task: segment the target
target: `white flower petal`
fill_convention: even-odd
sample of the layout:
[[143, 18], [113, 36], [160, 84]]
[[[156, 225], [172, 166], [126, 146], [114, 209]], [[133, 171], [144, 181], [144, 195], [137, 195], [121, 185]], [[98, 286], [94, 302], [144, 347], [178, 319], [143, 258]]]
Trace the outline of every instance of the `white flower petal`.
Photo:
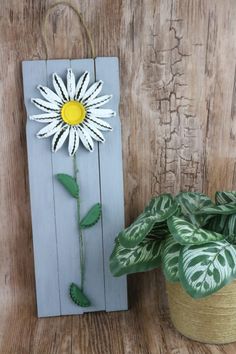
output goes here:
[[29, 116], [29, 119], [32, 120], [43, 123], [49, 123], [55, 120], [60, 119], [60, 113], [56, 112], [51, 112], [53, 113], [46, 113], [34, 115]]
[[59, 150], [62, 146], [66, 139], [69, 133], [70, 128], [67, 124], [66, 126], [62, 127], [54, 136], [52, 140], [52, 151], [55, 152]]
[[83, 103], [88, 102], [92, 100], [101, 92], [103, 85], [103, 81], [99, 80], [101, 81], [99, 81], [95, 83], [87, 90], [82, 98], [82, 101]]
[[36, 88], [38, 88], [42, 96], [48, 101], [52, 103], [58, 103], [60, 106], [63, 102], [60, 97], [56, 94], [50, 89], [47, 87], [40, 85]]
[[67, 72], [67, 89], [70, 100], [74, 100], [75, 92], [75, 77], [73, 72], [72, 69], [68, 69]]
[[83, 127], [79, 126], [77, 126], [80, 139], [83, 144], [85, 148], [91, 152], [94, 150], [94, 145], [93, 141], [88, 133], [87, 133]]
[[100, 130], [104, 131], [108, 131], [107, 130], [111, 131], [113, 130], [111, 126], [106, 122], [105, 121], [92, 116], [88, 116], [87, 118], [89, 122], [93, 124], [93, 126], [94, 126]]
[[79, 135], [77, 129], [73, 127], [70, 127], [69, 139], [68, 150], [70, 156], [73, 156], [76, 152], [78, 150], [79, 144]]
[[60, 130], [63, 125], [64, 124], [60, 121], [56, 120], [54, 121], [43, 128], [37, 133], [37, 137], [40, 138], [46, 138], [54, 134], [59, 130]]
[[101, 96], [90, 101], [85, 104], [85, 107], [88, 108], [94, 108], [99, 107], [107, 103], [112, 97], [112, 95], [103, 95], [105, 96]]
[[79, 101], [80, 100], [81, 100], [87, 89], [89, 83], [90, 77], [90, 76], [89, 72], [86, 71], [80, 78], [78, 81], [75, 92], [75, 99]]
[[93, 116], [103, 118], [107, 118], [114, 117], [116, 114], [116, 112], [111, 109], [102, 109], [100, 108], [96, 109], [90, 108], [92, 109], [88, 109], [87, 112], [92, 114]]
[[59, 104], [55, 103], [48, 102], [38, 98], [32, 98], [31, 101], [35, 106], [43, 111], [48, 112], [59, 112], [60, 110]]
[[88, 134], [94, 139], [97, 141], [104, 143], [105, 141], [105, 139], [102, 133], [91, 123], [88, 122], [88, 121], [83, 123], [83, 127]]
[[68, 101], [69, 99], [68, 93], [65, 86], [63, 81], [60, 77], [60, 76], [55, 73], [53, 75], [53, 85], [55, 89], [55, 90], [58, 95], [62, 100], [64, 102]]

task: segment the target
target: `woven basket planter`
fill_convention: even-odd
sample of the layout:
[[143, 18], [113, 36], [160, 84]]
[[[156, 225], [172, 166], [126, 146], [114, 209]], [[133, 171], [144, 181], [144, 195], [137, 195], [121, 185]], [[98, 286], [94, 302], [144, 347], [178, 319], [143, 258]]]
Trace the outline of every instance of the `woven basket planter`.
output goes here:
[[201, 342], [211, 344], [223, 344], [236, 341], [236, 281], [234, 281], [217, 292], [205, 298], [199, 299], [193, 299], [188, 295], [179, 283], [166, 283], [171, 320], [178, 331], [185, 336], [191, 339]]

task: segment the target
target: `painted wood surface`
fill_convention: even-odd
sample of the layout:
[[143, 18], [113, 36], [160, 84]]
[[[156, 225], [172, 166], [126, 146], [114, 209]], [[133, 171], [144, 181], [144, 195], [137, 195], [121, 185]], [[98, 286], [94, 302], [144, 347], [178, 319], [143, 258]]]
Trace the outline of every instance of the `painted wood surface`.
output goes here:
[[[121, 93], [120, 116], [122, 124], [126, 225], [130, 223], [138, 214], [152, 195], [163, 191], [197, 190], [212, 194], [219, 189], [236, 189], [235, 168], [236, 141], [235, 110], [236, 6], [235, 0], [91, 0], [85, 1], [73, 0], [79, 6], [94, 39], [96, 56], [118, 56], [120, 61]], [[0, 259], [0, 352], [6, 354], [100, 354], [106, 353], [129, 354], [187, 354], [191, 353], [208, 354], [235, 354], [236, 345], [219, 346], [205, 345], [188, 340], [176, 332], [170, 322], [165, 292], [160, 272], [156, 271], [128, 277], [130, 311], [107, 313], [102, 312], [90, 313], [80, 316], [67, 316], [42, 319], [36, 319], [33, 257], [25, 130], [26, 118], [23, 101], [21, 60], [45, 59], [45, 53], [40, 36], [40, 23], [47, 7], [54, 1], [10, 0], [1, 2], [0, 41], [0, 103], [1, 111], [0, 128], [1, 134], [0, 185], [1, 205], [0, 212], [1, 236]], [[60, 5], [51, 15], [47, 24], [49, 47], [49, 58], [86, 58], [91, 55], [85, 34], [72, 11]]]
[[[109, 271], [109, 257], [111, 253], [115, 238], [124, 226], [124, 210], [123, 177], [121, 146], [121, 135], [119, 115], [109, 120], [114, 129], [112, 134], [104, 134], [108, 141], [102, 146], [96, 142], [94, 152], [90, 153], [80, 145], [76, 158], [79, 170], [80, 200], [81, 217], [83, 217], [92, 206], [98, 202], [102, 204], [102, 219], [94, 226], [84, 231], [85, 267], [85, 279], [84, 290], [91, 302], [91, 307], [83, 308], [76, 305], [71, 301], [68, 290], [72, 281], [80, 285], [79, 239], [76, 212], [76, 204], [58, 182], [54, 175], [61, 173], [66, 173], [73, 176], [73, 159], [68, 156], [68, 150], [66, 142], [58, 153], [51, 153], [50, 139], [37, 140], [35, 133], [35, 124], [41, 130], [42, 124], [27, 120], [27, 143], [31, 206], [33, 218], [32, 222], [38, 310], [38, 317], [75, 314], [81, 314], [85, 312], [127, 310], [127, 296], [126, 277], [114, 278]], [[96, 58], [95, 63], [93, 59], [71, 60], [23, 61], [23, 81], [26, 111], [28, 116], [36, 111], [30, 99], [40, 95], [35, 91], [39, 83], [53, 89], [52, 74], [56, 72], [66, 83], [66, 73], [68, 68], [72, 68], [77, 80], [86, 70], [90, 72], [90, 85], [97, 80], [104, 80], [103, 92], [109, 92], [114, 94], [109, 107], [119, 112], [119, 75], [117, 58]], [[43, 146], [46, 140], [46, 147], [35, 148], [38, 144]], [[46, 148], [47, 150], [44, 165], [44, 152]]]
[[[32, 139], [38, 131], [40, 124], [33, 124], [27, 120], [27, 135], [29, 175], [31, 194], [31, 201], [32, 219], [34, 238], [35, 279], [37, 286], [37, 296], [38, 312], [39, 316], [55, 316], [60, 314], [60, 296], [59, 285], [58, 262], [57, 237], [56, 231], [52, 168], [52, 163], [50, 142], [45, 141], [45, 144], [35, 144], [34, 139]], [[24, 94], [27, 110], [27, 115], [38, 114], [38, 109], [31, 104], [30, 99], [33, 97], [41, 97], [37, 89], [38, 84], [47, 85], [47, 73], [46, 66], [44, 61], [23, 62], [23, 74], [25, 78], [30, 78], [24, 84]]]
[[[105, 275], [105, 288], [106, 310], [111, 311], [117, 310], [118, 308], [123, 309], [127, 308], [127, 282], [126, 277], [114, 278], [109, 269], [109, 258], [112, 252], [114, 245], [114, 240], [110, 235], [117, 235], [124, 227], [123, 173], [122, 158], [122, 147], [120, 143], [121, 129], [119, 114], [120, 88], [119, 85], [119, 67], [118, 58], [95, 58], [95, 66], [96, 80], [103, 80], [105, 84], [104, 89], [107, 93], [112, 92], [113, 96], [110, 106], [117, 114], [113, 123], [109, 117], [109, 122], [112, 124], [113, 132], [107, 135], [105, 144], [99, 144], [99, 155], [101, 191], [101, 202], [103, 206], [102, 222], [103, 228], [104, 273]], [[114, 222], [109, 222], [110, 219]]]

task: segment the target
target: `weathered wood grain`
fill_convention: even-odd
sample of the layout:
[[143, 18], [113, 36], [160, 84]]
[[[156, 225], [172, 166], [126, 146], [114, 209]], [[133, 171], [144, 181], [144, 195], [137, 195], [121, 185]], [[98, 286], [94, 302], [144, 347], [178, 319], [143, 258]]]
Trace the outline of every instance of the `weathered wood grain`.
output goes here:
[[[234, 0], [92, 0], [84, 1], [74, 0], [80, 7], [94, 39], [96, 53], [100, 56], [119, 56], [121, 65], [121, 107], [120, 112], [123, 134], [123, 152], [125, 173], [126, 219], [127, 224], [140, 212], [150, 196], [161, 191], [200, 190], [213, 194], [216, 189], [236, 189], [235, 89], [236, 17], [236, 4]], [[43, 59], [45, 55], [39, 35], [40, 21], [50, 1], [9, 0], [1, 3], [0, 40], [0, 80], [1, 132], [0, 149], [1, 237], [0, 260], [1, 269], [0, 286], [0, 342], [0, 352], [8, 354], [101, 353], [150, 354], [164, 353], [235, 354], [236, 344], [224, 346], [208, 346], [189, 341], [178, 334], [170, 323], [163, 286], [159, 272], [131, 276], [129, 283], [130, 311], [122, 313], [106, 313], [88, 314], [81, 317], [70, 317], [37, 320], [35, 316], [34, 280], [25, 135], [25, 115], [23, 102], [20, 60]], [[77, 23], [75, 14], [61, 5], [50, 17], [48, 26], [51, 58], [87, 58], [90, 54], [84, 32]]]

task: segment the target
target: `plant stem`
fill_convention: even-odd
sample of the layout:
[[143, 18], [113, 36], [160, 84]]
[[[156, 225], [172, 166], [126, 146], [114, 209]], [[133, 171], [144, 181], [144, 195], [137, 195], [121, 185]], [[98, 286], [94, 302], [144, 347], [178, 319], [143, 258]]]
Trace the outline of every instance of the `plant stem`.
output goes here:
[[[80, 186], [77, 200], [77, 220], [79, 233], [79, 237], [80, 257], [80, 277], [81, 279], [80, 288], [83, 293], [84, 286], [85, 268], [84, 246], [82, 229], [80, 227]], [[73, 158], [74, 166], [74, 177], [79, 187], [79, 183], [78, 176], [79, 170], [77, 164], [77, 160], [76, 155], [75, 153]]]

